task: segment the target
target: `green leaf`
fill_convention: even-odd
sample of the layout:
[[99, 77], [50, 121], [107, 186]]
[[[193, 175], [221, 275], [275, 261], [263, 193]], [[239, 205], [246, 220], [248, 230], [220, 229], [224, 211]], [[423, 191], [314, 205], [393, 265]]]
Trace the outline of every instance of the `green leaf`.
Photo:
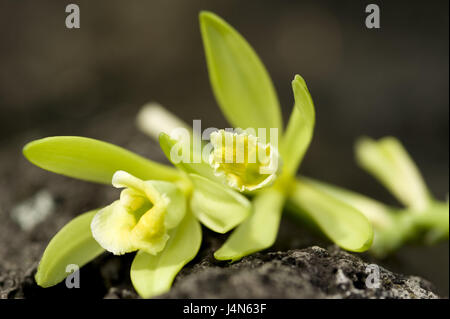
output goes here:
[[35, 279], [38, 285], [42, 287], [49, 287], [57, 284], [66, 278], [70, 273], [66, 272], [66, 267], [71, 264], [81, 267], [101, 254], [104, 250], [95, 240], [92, 236], [90, 225], [93, 218], [98, 210], [94, 210], [83, 214], [75, 218], [62, 228], [52, 239], [45, 250], [41, 260], [39, 264]]
[[295, 104], [285, 133], [283, 137], [281, 151], [283, 162], [283, 171], [289, 176], [294, 176], [312, 140], [315, 123], [315, 114], [314, 105], [312, 99], [305, 82], [301, 76], [296, 75], [292, 82], [292, 86], [295, 100]]
[[276, 239], [277, 235], [284, 202], [284, 195], [274, 188], [269, 188], [258, 193], [253, 200], [253, 214], [243, 222], [230, 236], [221, 248], [215, 252], [214, 257], [219, 260], [228, 260], [235, 261], [240, 259], [245, 256], [272, 246]]
[[235, 127], [246, 129], [250, 127], [255, 129], [260, 128], [278, 128], [281, 132], [282, 126], [282, 120], [277, 96], [271, 80], [267, 71], [255, 52], [243, 37], [231, 26], [218, 16], [210, 12], [200, 12], [200, 25], [211, 85], [217, 101], [228, 121]]
[[247, 198], [239, 193], [223, 185], [211, 181], [199, 175], [189, 174], [194, 186], [191, 202], [191, 209], [200, 222], [212, 230], [219, 233], [225, 233], [239, 224], [251, 213], [251, 204]]
[[360, 252], [364, 251], [370, 248], [373, 238], [373, 228], [369, 221], [360, 211], [344, 202], [330, 195], [316, 187], [302, 180], [296, 182], [294, 188], [289, 197], [289, 199], [293, 204], [301, 209], [303, 213], [307, 214], [333, 242], [344, 249], [351, 251]]
[[431, 197], [420, 173], [410, 156], [399, 141], [395, 138], [391, 137], [386, 137], [377, 141], [368, 138], [361, 138], [356, 144], [356, 155], [358, 163], [362, 168], [366, 170], [376, 178], [401, 202], [406, 206], [415, 210], [418, 212], [423, 211], [431, 204]]
[[190, 142], [187, 143], [190, 143], [185, 145], [186, 141], [174, 139], [165, 133], [161, 133], [159, 140], [160, 145], [164, 153], [168, 159], [170, 161], [177, 167], [187, 173], [194, 173], [208, 178], [212, 180], [220, 181], [220, 178], [214, 174], [214, 171], [212, 167], [202, 159], [197, 162], [194, 162], [194, 158], [193, 149]]
[[49, 171], [67, 176], [89, 181], [107, 184], [111, 184], [112, 177], [115, 172], [119, 170], [123, 170], [142, 179], [147, 180], [153, 179], [173, 181], [179, 179], [180, 175], [177, 171], [170, 167], [151, 161], [115, 145], [89, 138], [69, 136], [58, 136], [45, 138], [28, 143], [23, 150], [24, 155], [29, 161], [38, 166]]
[[187, 263], [195, 257], [200, 247], [202, 235], [200, 225], [191, 213], [187, 213], [180, 225], [176, 228], [169, 232], [170, 238], [164, 250], [155, 256], [146, 253], [142, 251], [138, 252], [132, 264], [130, 274], [132, 282], [137, 292], [144, 298], [149, 298], [166, 292], [169, 290], [176, 275], [182, 268]]

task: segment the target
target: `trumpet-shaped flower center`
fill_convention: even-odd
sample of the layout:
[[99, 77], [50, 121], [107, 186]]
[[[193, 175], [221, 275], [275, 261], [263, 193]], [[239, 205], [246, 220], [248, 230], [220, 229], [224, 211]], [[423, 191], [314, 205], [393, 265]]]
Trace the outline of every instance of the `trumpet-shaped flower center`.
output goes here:
[[[93, 236], [102, 247], [111, 252], [118, 255], [141, 249], [151, 254], [155, 254], [163, 249], [169, 237], [167, 230], [176, 226], [184, 215], [185, 207], [183, 197], [180, 192], [173, 184], [159, 181], [143, 181], [123, 171], [119, 171], [114, 174], [112, 182], [113, 186], [125, 189], [121, 191], [120, 199], [99, 211], [92, 221], [91, 227]], [[176, 197], [173, 204], [170, 197]]]
[[210, 138], [213, 149], [209, 157], [210, 164], [215, 170], [216, 175], [225, 175], [229, 186], [241, 191], [250, 191], [258, 189], [268, 185], [275, 180], [279, 171], [279, 155], [277, 149], [269, 143], [265, 144], [259, 142], [258, 138], [245, 132], [239, 134], [220, 130], [211, 134]]

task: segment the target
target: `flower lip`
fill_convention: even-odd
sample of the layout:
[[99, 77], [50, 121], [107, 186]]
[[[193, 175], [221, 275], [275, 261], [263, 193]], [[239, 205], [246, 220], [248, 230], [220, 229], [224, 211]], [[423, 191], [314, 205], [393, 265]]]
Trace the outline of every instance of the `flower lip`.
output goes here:
[[154, 187], [130, 174], [124, 171], [117, 171], [113, 176], [112, 181], [112, 185], [117, 188], [125, 188], [133, 190], [138, 193], [145, 196], [154, 206], [158, 206], [162, 205], [167, 206], [170, 200], [165, 196], [157, 191]]
[[217, 176], [225, 176], [229, 186], [240, 191], [253, 191], [269, 185], [277, 178], [280, 170], [280, 156], [276, 147], [270, 143], [265, 144], [260, 142], [259, 138], [245, 131], [235, 132], [229, 132], [224, 130], [220, 130], [212, 133], [210, 137], [213, 148], [209, 157], [209, 162]]
[[180, 190], [172, 183], [160, 181], [143, 181], [123, 171], [118, 171], [113, 175], [112, 183], [115, 187], [123, 188], [119, 199], [99, 211], [92, 221], [91, 226], [93, 236], [102, 247], [111, 252], [118, 255], [142, 249], [149, 254], [156, 254], [164, 248], [169, 237], [168, 230], [178, 225], [185, 213], [185, 200]]

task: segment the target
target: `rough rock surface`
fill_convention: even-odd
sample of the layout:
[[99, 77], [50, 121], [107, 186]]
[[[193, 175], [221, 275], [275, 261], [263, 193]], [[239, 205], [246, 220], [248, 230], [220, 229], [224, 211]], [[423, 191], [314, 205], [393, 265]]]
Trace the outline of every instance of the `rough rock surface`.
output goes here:
[[259, 253], [245, 258], [240, 261], [227, 267], [214, 266], [206, 260], [197, 264], [185, 273], [181, 273], [173, 289], [162, 297], [173, 298], [428, 298], [439, 298], [430, 283], [418, 277], [396, 274], [380, 267], [381, 286], [377, 288], [367, 288], [365, 282], [368, 275], [366, 271], [368, 265], [359, 258], [333, 247], [328, 250], [314, 246], [309, 248], [284, 252]]
[[[212, 256], [208, 255], [185, 268], [177, 277], [173, 287], [169, 293], [159, 296], [159, 298], [403, 298], [439, 298], [431, 284], [425, 280], [418, 277], [396, 274], [380, 267], [380, 280], [381, 284], [379, 288], [367, 288], [366, 283], [368, 264], [357, 257], [334, 247], [327, 250], [316, 246], [307, 248], [278, 252], [259, 253], [245, 258], [233, 264], [214, 264]], [[117, 285], [117, 278], [127, 277], [124, 263], [115, 257], [102, 256], [82, 270], [83, 283], [88, 282], [82, 289], [68, 289], [62, 284], [46, 289], [38, 288], [32, 279], [36, 267], [24, 274], [8, 274], [0, 276], [0, 294], [1, 298], [29, 297], [33, 298], [73, 296], [78, 297], [131, 298], [138, 297], [128, 282]]]

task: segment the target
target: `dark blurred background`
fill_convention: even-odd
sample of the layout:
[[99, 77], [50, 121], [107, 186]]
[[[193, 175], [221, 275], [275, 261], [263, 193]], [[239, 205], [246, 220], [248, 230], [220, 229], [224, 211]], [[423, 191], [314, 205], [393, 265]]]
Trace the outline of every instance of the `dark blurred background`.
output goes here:
[[[157, 160], [163, 158], [162, 153], [134, 127], [134, 117], [140, 106], [149, 101], [157, 101], [187, 121], [202, 119], [202, 126], [224, 127], [227, 123], [219, 112], [210, 89], [198, 24], [199, 10], [211, 10], [223, 17], [241, 32], [258, 52], [268, 69], [278, 92], [286, 121], [293, 103], [290, 81], [297, 72], [305, 78], [315, 101], [317, 116], [315, 138], [301, 168], [302, 173], [356, 190], [392, 204], [397, 204], [391, 195], [372, 178], [355, 166], [353, 144], [357, 136], [366, 135], [377, 138], [390, 134], [400, 138], [419, 166], [432, 192], [440, 199], [445, 199], [449, 189], [449, 82], [449, 1], [304, 1], [173, 0], [145, 1], [16, 1], [0, 0], [0, 212], [3, 228], [13, 229], [20, 243], [5, 244], [12, 239], [1, 234], [0, 258], [20, 263], [27, 241], [36, 244], [36, 257], [42, 252], [42, 246], [60, 225], [79, 212], [57, 212], [63, 216], [47, 234], [24, 235], [9, 218], [9, 212], [16, 203], [26, 199], [42, 188], [52, 188], [51, 184], [67, 180], [36, 169], [21, 157], [21, 148], [27, 141], [50, 135], [83, 135], [110, 141]], [[442, 294], [448, 295], [448, 243], [432, 247], [406, 247], [385, 263], [395, 270], [423, 276], [433, 282]], [[81, 28], [69, 30], [65, 26], [65, 6], [71, 2], [79, 4], [81, 13]], [[376, 2], [381, 8], [381, 29], [366, 29], [365, 24], [365, 6]], [[89, 209], [92, 202], [76, 199], [76, 188], [87, 187], [94, 192], [96, 188], [74, 180], [65, 190], [71, 194], [69, 201], [82, 201], [79, 207]]]

